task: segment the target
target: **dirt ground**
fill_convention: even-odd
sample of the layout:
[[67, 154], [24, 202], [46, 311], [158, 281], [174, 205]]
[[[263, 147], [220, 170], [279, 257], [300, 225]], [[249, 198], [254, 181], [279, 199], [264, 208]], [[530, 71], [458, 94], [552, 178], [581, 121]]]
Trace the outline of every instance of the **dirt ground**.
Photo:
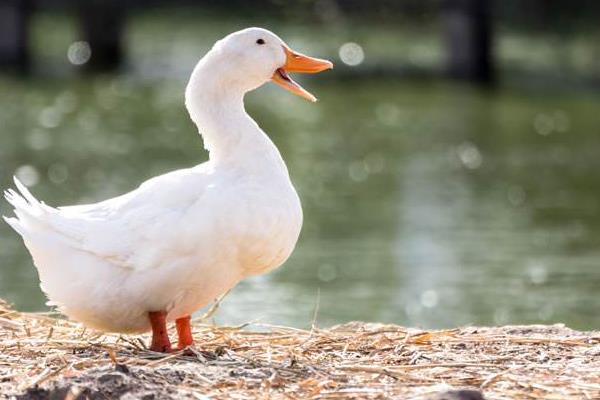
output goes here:
[[286, 327], [264, 326], [229, 327], [193, 324], [198, 349], [166, 355], [151, 352], [144, 347], [148, 336], [106, 335], [90, 331], [78, 324], [48, 315], [20, 313], [0, 302], [0, 398], [23, 399], [253, 399], [416, 399], [459, 400], [504, 399], [600, 399], [600, 332], [577, 332], [560, 325], [544, 326], [466, 327], [448, 330], [428, 331], [389, 325], [354, 322], [327, 329], [300, 330]]

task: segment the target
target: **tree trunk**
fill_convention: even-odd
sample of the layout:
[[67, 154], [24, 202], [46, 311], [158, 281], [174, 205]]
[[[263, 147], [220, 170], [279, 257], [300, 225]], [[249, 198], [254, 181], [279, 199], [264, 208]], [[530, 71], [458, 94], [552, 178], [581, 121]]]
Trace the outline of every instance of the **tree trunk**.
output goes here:
[[490, 14], [490, 0], [443, 0], [442, 16], [447, 54], [447, 72], [450, 77], [487, 85], [492, 84], [495, 78], [492, 51], [492, 30]]
[[122, 37], [124, 31], [125, 15], [123, 8], [119, 6], [119, 2], [114, 0], [88, 0], [81, 7], [79, 11], [81, 22], [81, 32], [83, 40], [89, 43], [91, 50], [91, 58], [85, 65], [86, 70], [103, 71], [107, 71], [117, 69], [121, 64], [123, 56]]
[[0, 0], [0, 68], [21, 72], [25, 72], [29, 69], [30, 63], [28, 25], [31, 12], [31, 6], [29, 0]]

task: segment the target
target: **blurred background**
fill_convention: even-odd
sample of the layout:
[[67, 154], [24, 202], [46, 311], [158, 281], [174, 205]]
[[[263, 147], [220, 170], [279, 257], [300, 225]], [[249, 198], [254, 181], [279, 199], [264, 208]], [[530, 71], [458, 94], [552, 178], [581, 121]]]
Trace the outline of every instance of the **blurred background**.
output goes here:
[[[465, 324], [564, 323], [579, 329], [600, 328], [600, 1], [518, 0], [371, 0], [134, 1], [0, 0], [0, 187], [9, 187], [14, 173], [41, 199], [54, 206], [98, 201], [130, 190], [149, 177], [204, 161], [208, 157], [183, 105], [183, 92], [192, 67], [217, 39], [243, 27], [261, 26], [275, 31], [296, 50], [335, 61], [334, 71], [298, 79], [321, 100], [313, 105], [270, 84], [247, 96], [247, 108], [281, 150], [303, 202], [305, 223], [297, 249], [285, 266], [275, 272], [242, 282], [225, 300], [215, 318], [218, 323], [236, 324], [250, 320], [301, 327], [310, 326], [318, 304], [317, 323], [323, 327], [350, 320], [382, 321], [420, 327], [452, 327]], [[46, 310], [34, 267], [19, 237], [5, 223], [0, 224], [0, 295], [24, 310]], [[0, 213], [10, 214], [7, 202], [1, 201]]]

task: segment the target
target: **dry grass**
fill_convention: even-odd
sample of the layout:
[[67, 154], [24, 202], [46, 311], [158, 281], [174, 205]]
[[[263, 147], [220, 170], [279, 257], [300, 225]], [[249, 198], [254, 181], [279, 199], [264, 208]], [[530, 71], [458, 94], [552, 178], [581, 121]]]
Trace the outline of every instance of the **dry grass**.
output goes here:
[[194, 335], [201, 350], [192, 356], [177, 353], [166, 356], [145, 350], [146, 336], [104, 335], [87, 330], [78, 324], [46, 315], [19, 313], [0, 301], [0, 397], [20, 394], [25, 398], [118, 398], [127, 392], [133, 398], [251, 399], [262, 398], [318, 399], [373, 398], [425, 399], [450, 388], [479, 388], [488, 399], [600, 399], [600, 333], [575, 331], [559, 326], [536, 326], [489, 328], [470, 327], [448, 330], [424, 331], [390, 325], [351, 323], [325, 330], [315, 329], [309, 331], [272, 326], [265, 331], [253, 331], [239, 327], [221, 327], [194, 323]]

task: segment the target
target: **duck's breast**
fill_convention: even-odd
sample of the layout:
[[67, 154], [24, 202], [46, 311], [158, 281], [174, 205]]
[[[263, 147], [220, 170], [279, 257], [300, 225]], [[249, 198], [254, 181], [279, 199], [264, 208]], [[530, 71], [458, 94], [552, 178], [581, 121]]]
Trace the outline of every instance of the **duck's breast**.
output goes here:
[[302, 210], [299, 198], [292, 184], [287, 180], [276, 181], [250, 180], [241, 185], [236, 198], [236, 219], [231, 221], [231, 228], [235, 233], [238, 252], [238, 260], [243, 276], [253, 275], [266, 272], [280, 266], [291, 254], [297, 242], [302, 224]]

